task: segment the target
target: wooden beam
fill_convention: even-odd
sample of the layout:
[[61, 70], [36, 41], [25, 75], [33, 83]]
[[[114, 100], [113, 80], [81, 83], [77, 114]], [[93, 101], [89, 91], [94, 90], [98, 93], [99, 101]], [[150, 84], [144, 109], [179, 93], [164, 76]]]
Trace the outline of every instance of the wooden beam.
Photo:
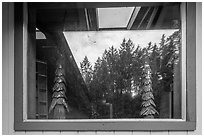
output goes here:
[[154, 7], [154, 9], [148, 22], [146, 29], [149, 29], [151, 26], [156, 14], [158, 10], [158, 7]]
[[135, 7], [133, 11], [127, 26], [127, 30], [130, 30], [139, 12], [141, 7]]
[[97, 29], [96, 27], [97, 32], [99, 29], [99, 20], [98, 13], [98, 9], [96, 7], [95, 12], [96, 10], [96, 15], [97, 27], [96, 25]]
[[86, 21], [87, 27], [88, 32], [90, 30], [89, 21], [90, 21], [89, 18], [87, 8], [84, 8]]
[[99, 8], [116, 7], [137, 7], [142, 6], [140, 7], [146, 6], [150, 7], [155, 6], [164, 6], [180, 4], [179, 2], [30, 2], [29, 5], [30, 6], [34, 7], [38, 9], [61, 9], [78, 8]]
[[124, 27], [119, 28], [121, 27], [117, 27], [115, 28], [99, 28], [99, 31], [104, 31], [108, 30], [106, 31], [113, 30], [128, 30], [126, 29], [128, 28]]
[[85, 8], [87, 11], [87, 15], [89, 23], [89, 30], [92, 31], [97, 31], [98, 29], [98, 20], [97, 9], [95, 8]]
[[148, 7], [148, 8], [144, 15], [137, 28], [138, 30], [142, 24], [144, 20], [148, 14], [151, 8], [152, 7]]

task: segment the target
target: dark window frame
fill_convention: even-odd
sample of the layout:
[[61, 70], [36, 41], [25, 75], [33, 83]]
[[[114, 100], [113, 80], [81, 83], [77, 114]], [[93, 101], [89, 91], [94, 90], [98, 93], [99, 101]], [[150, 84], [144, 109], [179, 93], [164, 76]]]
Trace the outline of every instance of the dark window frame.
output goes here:
[[[186, 121], [158, 121], [151, 120], [137, 121], [101, 121], [103, 122], [93, 121], [82, 122], [78, 121], [77, 122], [57, 121], [29, 121], [25, 121], [23, 117], [23, 55], [23, 46], [24, 42], [23, 35], [24, 37], [23, 29], [24, 17], [23, 19], [24, 9], [24, 3], [15, 3], [14, 6], [14, 68], [14, 89], [15, 87], [14, 96], [14, 128], [16, 131], [29, 130], [50, 130], [54, 131], [59, 130], [79, 131], [77, 130], [91, 131], [102, 130], [109, 131], [116, 130], [120, 131], [143, 130], [195, 130], [196, 128], [196, 3], [186, 3], [186, 65]], [[88, 6], [101, 5], [106, 7], [110, 5], [107, 3], [92, 3], [88, 4], [86, 3], [80, 6]], [[127, 6], [132, 4], [137, 5], [142, 5], [145, 3], [111, 3], [114, 5], [118, 6], [126, 4]], [[145, 4], [151, 4], [150, 2]]]

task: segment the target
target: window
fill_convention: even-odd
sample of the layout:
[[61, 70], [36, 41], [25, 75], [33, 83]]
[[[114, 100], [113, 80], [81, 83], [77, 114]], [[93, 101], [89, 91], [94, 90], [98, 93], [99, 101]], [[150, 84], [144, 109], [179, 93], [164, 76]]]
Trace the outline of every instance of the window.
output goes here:
[[[22, 4], [15, 4], [15, 17], [19, 16], [22, 18], [16, 18], [15, 29], [15, 47], [23, 43], [19, 49], [15, 49], [16, 56], [23, 53], [15, 62], [20, 62], [23, 64], [16, 64], [15, 72], [20, 71], [24, 73], [15, 73], [15, 79], [18, 75], [22, 80], [19, 86], [15, 80], [16, 89], [15, 94], [16, 107], [15, 112], [15, 130], [25, 129], [32, 130], [37, 130], [44, 125], [42, 130], [166, 130], [191, 130], [195, 128], [195, 113], [192, 108], [195, 104], [195, 82], [193, 82], [195, 76], [194, 71], [195, 64], [193, 63], [195, 47], [195, 38], [189, 31], [194, 31], [195, 21], [188, 18], [193, 16], [195, 5], [187, 3], [24, 3]], [[52, 124], [56, 126], [49, 126]]]

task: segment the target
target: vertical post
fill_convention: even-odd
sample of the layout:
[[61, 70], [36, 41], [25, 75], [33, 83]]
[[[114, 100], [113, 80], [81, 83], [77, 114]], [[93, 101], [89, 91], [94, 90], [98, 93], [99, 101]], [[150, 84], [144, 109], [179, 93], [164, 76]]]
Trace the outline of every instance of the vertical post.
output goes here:
[[113, 116], [113, 107], [111, 103], [110, 104], [110, 117], [112, 120]]
[[[25, 44], [24, 48], [28, 50], [26, 51], [25, 51], [27, 55], [27, 59], [25, 69], [27, 69], [27, 90], [24, 92], [27, 92], [27, 113], [28, 113], [27, 115], [29, 119], [35, 119], [36, 117], [36, 20], [35, 9], [29, 9], [28, 11], [28, 6], [26, 10], [24, 7], [24, 15], [25, 13], [24, 20], [24, 33], [27, 33], [27, 35], [24, 35], [24, 40], [27, 40], [27, 43], [23, 43]], [[25, 101], [24, 103], [26, 103]]]
[[185, 106], [181, 106], [182, 102], [181, 99], [182, 101], [182, 91], [180, 90], [184, 90], [181, 87], [181, 74], [180, 67], [181, 65], [179, 60], [178, 64], [174, 65], [174, 77], [173, 82], [174, 80], [173, 87], [173, 105], [172, 103], [173, 107], [172, 105], [173, 109], [173, 118], [182, 118], [181, 115], [181, 111], [182, 107], [183, 107]]
[[196, 91], [195, 93], [196, 87], [196, 48], [196, 9], [196, 3], [194, 2], [188, 2], [187, 5], [187, 24], [186, 28], [188, 28], [187, 31], [186, 42], [187, 44], [186, 51], [187, 56], [186, 63], [187, 79], [186, 77], [187, 82], [186, 86], [187, 90], [187, 97], [186, 99], [188, 103], [186, 108], [186, 112], [188, 112], [186, 115], [186, 120], [191, 121], [196, 121]]
[[182, 95], [180, 99], [181, 99], [181, 110], [180, 114], [182, 117], [182, 119], [186, 120], [186, 114], [187, 102], [186, 98], [187, 94], [187, 63], [187, 45], [188, 47], [187, 40], [187, 9], [187, 3], [183, 2], [182, 2], [180, 6], [181, 18], [181, 50], [180, 59], [181, 57], [180, 63], [180, 67], [179, 71], [181, 72], [180, 77], [181, 77], [180, 82], [181, 80], [181, 85], [180, 85], [182, 90], [181, 91], [181, 95]]

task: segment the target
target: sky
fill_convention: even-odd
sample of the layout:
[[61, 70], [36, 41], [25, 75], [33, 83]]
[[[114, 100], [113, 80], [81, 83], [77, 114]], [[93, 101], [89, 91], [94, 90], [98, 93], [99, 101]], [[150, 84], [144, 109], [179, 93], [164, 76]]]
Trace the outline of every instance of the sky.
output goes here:
[[169, 36], [174, 32], [177, 30], [170, 29], [168, 30], [132, 30], [126, 31], [128, 30], [120, 31], [83, 31], [79, 32], [79, 31], [64, 32], [65, 37], [74, 57], [78, 67], [80, 66], [80, 62], [82, 62], [85, 56], [87, 56], [93, 67], [98, 57], [102, 57], [102, 55], [105, 49], [107, 49], [113, 45], [117, 50], [125, 37], [126, 40], [131, 39], [135, 45], [135, 49], [139, 44], [142, 47], [146, 47], [148, 44], [150, 42], [158, 44], [160, 41], [163, 34], [168, 37]]
[[124, 27], [124, 29], [127, 25], [132, 13], [134, 9], [134, 7], [118, 7], [116, 8], [99, 8], [97, 9], [98, 11], [99, 24], [99, 28], [113, 28]]

